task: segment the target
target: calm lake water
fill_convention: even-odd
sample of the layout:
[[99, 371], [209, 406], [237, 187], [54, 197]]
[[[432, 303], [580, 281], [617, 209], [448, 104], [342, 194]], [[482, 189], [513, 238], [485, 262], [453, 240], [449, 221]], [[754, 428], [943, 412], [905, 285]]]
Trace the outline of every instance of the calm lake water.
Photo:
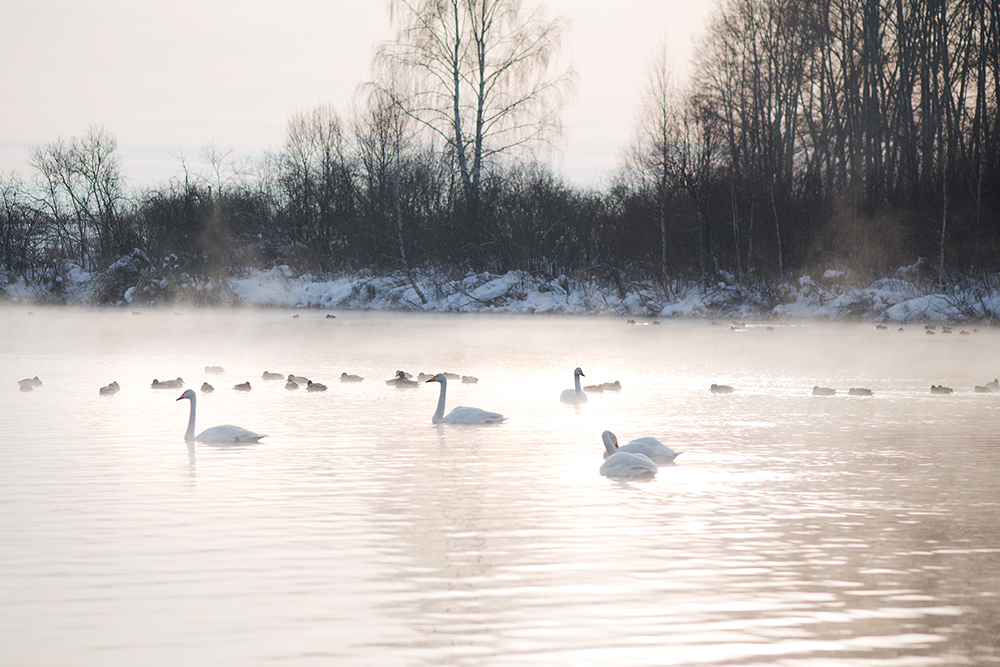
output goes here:
[[[263, 665], [747, 665], [908, 667], [1000, 664], [1000, 395], [972, 392], [1000, 374], [1000, 330], [928, 335], [920, 325], [880, 330], [869, 324], [786, 323], [732, 330], [729, 322], [688, 321], [633, 325], [607, 317], [407, 314], [271, 310], [103, 310], [15, 306], [0, 311], [0, 663], [6, 666]], [[599, 476], [605, 428], [626, 440], [650, 434], [684, 454], [650, 481], [620, 482]], [[447, 404], [483, 407], [510, 417], [504, 425], [432, 426], [438, 384], [403, 391], [384, 384], [398, 370], [474, 374], [479, 384], [450, 383]], [[188, 409], [178, 390], [153, 390], [150, 382], [179, 377], [196, 391], [207, 379], [217, 390], [198, 399], [198, 430], [227, 422], [270, 434], [260, 444], [228, 447], [184, 443]], [[558, 402], [578, 365], [587, 384], [620, 380], [621, 392], [594, 395], [580, 408]], [[283, 382], [261, 380], [263, 371], [300, 374], [330, 386], [327, 392], [286, 391]], [[38, 375], [44, 385], [21, 393], [16, 380]], [[98, 389], [114, 380], [122, 387], [116, 396], [99, 396]], [[811, 396], [814, 384], [839, 389], [833, 397]], [[955, 387], [953, 395], [930, 395], [931, 383]], [[359, 385], [338, 382], [343, 371], [366, 377]], [[733, 385], [732, 395], [710, 394], [711, 383]], [[846, 396], [849, 387], [870, 387], [872, 397]], [[248, 394], [231, 388], [246, 380], [254, 387]], [[205, 374], [208, 365], [224, 366], [223, 375]]]

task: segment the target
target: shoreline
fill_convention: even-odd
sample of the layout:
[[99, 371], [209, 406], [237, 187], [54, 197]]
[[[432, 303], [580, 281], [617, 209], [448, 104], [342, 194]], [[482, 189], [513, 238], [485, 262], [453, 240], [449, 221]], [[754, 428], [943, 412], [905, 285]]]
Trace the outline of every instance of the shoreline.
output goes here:
[[990, 326], [1000, 324], [1000, 290], [993, 280], [972, 281], [943, 288], [922, 288], [905, 278], [882, 278], [865, 285], [851, 285], [839, 280], [815, 280], [807, 276], [766, 289], [721, 281], [713, 285], [674, 282], [667, 291], [653, 284], [634, 283], [624, 289], [595, 280], [541, 277], [514, 270], [505, 274], [472, 273], [452, 279], [428, 272], [374, 274], [367, 271], [332, 278], [294, 273], [288, 266], [266, 269], [241, 269], [232, 276], [207, 279], [178, 274], [151, 277], [148, 271], [125, 276], [117, 275], [110, 269], [92, 275], [72, 266], [50, 286], [27, 285], [23, 279], [0, 288], [0, 305], [124, 307], [265, 307], [349, 311], [379, 310], [416, 312], [599, 315], [649, 319], [722, 319], [767, 321], [796, 320], [861, 321], [875, 323], [963, 323]]

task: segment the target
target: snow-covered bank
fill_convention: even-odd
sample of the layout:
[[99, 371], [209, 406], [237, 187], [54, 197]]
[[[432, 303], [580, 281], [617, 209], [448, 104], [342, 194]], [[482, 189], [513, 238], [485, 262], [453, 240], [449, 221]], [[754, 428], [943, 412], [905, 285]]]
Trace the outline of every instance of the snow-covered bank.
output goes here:
[[755, 288], [724, 280], [708, 287], [701, 284], [674, 285], [668, 292], [651, 285], [631, 285], [622, 289], [596, 281], [542, 278], [518, 271], [504, 274], [470, 273], [459, 278], [444, 278], [432, 273], [374, 275], [368, 271], [331, 278], [296, 274], [285, 265], [266, 270], [248, 269], [226, 278], [197, 279], [185, 274], [149, 271], [149, 260], [138, 250], [101, 272], [90, 274], [71, 264], [44, 286], [30, 285], [19, 279], [0, 290], [0, 302], [35, 302], [77, 304], [139, 305], [190, 302], [210, 304], [356, 310], [374, 309], [472, 312], [604, 314], [637, 317], [719, 317], [743, 319], [807, 318], [907, 322], [919, 321], [1000, 323], [1000, 280], [971, 281], [941, 289], [921, 289], [903, 268], [898, 277], [881, 279], [864, 286], [847, 284], [840, 273], [829, 271], [819, 280], [804, 276], [784, 285]]

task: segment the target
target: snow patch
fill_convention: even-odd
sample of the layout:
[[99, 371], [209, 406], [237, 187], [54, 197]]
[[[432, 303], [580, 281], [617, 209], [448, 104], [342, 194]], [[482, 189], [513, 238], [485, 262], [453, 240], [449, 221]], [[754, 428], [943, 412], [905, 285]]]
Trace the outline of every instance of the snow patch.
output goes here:
[[[700, 317], [828, 319], [859, 319], [873, 321], [991, 321], [1000, 317], [1000, 281], [994, 279], [928, 293], [903, 277], [915, 272], [920, 263], [896, 271], [896, 277], [877, 279], [867, 286], [841, 284], [844, 272], [826, 271], [819, 282], [804, 274], [783, 285], [767, 287], [738, 284], [728, 279], [706, 287], [699, 283], [675, 284], [666, 292], [652, 284], [635, 284], [621, 293], [620, 286], [597, 281], [571, 280], [565, 276], [545, 277], [514, 271], [502, 275], [472, 272], [451, 280], [430, 272], [398, 273], [375, 275], [368, 271], [328, 278], [307, 274], [297, 275], [287, 265], [264, 269], [240, 269], [238, 276], [227, 279], [196, 279], [178, 272], [147, 276], [147, 258], [136, 251], [97, 275], [68, 262], [51, 276], [29, 285], [22, 277], [0, 288], [0, 301], [25, 302], [99, 303], [97, 289], [109, 275], [128, 276], [118, 280], [121, 296], [103, 303], [172, 303], [189, 299], [202, 303], [298, 308], [377, 310], [389, 309], [458, 312], [557, 313], [603, 314], [639, 317]], [[133, 281], [142, 272], [141, 284]]]

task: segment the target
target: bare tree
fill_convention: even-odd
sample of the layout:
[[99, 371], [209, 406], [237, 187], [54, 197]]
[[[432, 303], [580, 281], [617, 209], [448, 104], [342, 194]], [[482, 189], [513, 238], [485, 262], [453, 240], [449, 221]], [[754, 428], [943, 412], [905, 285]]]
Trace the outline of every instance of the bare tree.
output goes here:
[[660, 242], [660, 273], [661, 283], [665, 289], [668, 283], [668, 257], [667, 206], [677, 182], [677, 171], [679, 164], [678, 151], [681, 147], [680, 126], [681, 103], [668, 57], [667, 44], [664, 39], [649, 66], [649, 77], [641, 99], [634, 142], [630, 152], [629, 159], [642, 186], [651, 191], [657, 207]]
[[520, 0], [389, 0], [389, 11], [396, 30], [396, 40], [383, 44], [376, 55], [376, 83], [404, 112], [445, 143], [454, 158], [462, 184], [469, 221], [478, 225], [483, 170], [497, 157], [547, 139], [560, 129], [557, 113], [573, 80], [570, 71], [555, 72], [556, 58], [562, 37], [563, 22], [545, 18], [539, 9], [525, 15]]
[[68, 143], [62, 140], [30, 150], [29, 164], [37, 170], [42, 179], [38, 201], [55, 226], [63, 230], [76, 244], [79, 259], [84, 266], [91, 260], [90, 254], [95, 251], [100, 259], [106, 260], [131, 249], [137, 238], [122, 210], [125, 203], [123, 175], [115, 137], [103, 128], [94, 126], [81, 138], [72, 138]]
[[285, 145], [280, 160], [280, 183], [292, 221], [291, 235], [295, 240], [309, 244], [319, 252], [319, 259], [326, 263], [333, 257], [336, 248], [342, 245], [347, 223], [353, 216], [355, 194], [352, 173], [352, 159], [344, 124], [336, 111], [330, 106], [322, 105], [310, 111], [293, 115], [288, 122]]
[[412, 120], [392, 101], [396, 96], [386, 94], [381, 88], [371, 88], [368, 103], [368, 114], [356, 121], [355, 130], [359, 151], [359, 158], [367, 195], [368, 215], [387, 222], [394, 232], [399, 261], [404, 271], [409, 273], [410, 267], [408, 259], [403, 210], [402, 184], [404, 155], [410, 148], [409, 131]]
[[689, 101], [681, 121], [675, 176], [679, 185], [688, 195], [696, 207], [700, 246], [700, 267], [702, 279], [708, 283], [717, 276], [720, 268], [712, 233], [712, 194], [721, 150], [716, 113], [709, 101], [695, 96]]
[[12, 173], [8, 176], [0, 173], [0, 282], [5, 282], [8, 276], [20, 275], [30, 279], [30, 271], [34, 268], [39, 250], [38, 243], [41, 230], [40, 217], [28, 204], [25, 187], [16, 174]]

